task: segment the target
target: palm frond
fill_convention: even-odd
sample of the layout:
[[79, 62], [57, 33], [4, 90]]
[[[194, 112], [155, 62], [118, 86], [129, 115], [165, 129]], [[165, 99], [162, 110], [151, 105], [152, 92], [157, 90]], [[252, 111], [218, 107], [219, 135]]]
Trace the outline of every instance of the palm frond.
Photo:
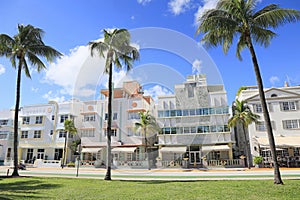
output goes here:
[[37, 55], [31, 52], [28, 52], [27, 55], [29, 61], [32, 66], [36, 67], [37, 71], [39, 72], [44, 69], [46, 69], [46, 67], [44, 63], [40, 60], [38, 56], [35, 56]]
[[20, 58], [19, 62], [22, 62], [23, 69], [25, 73], [26, 77], [30, 78], [31, 80], [31, 75], [29, 69], [29, 68], [25, 59], [25, 58], [21, 59]]
[[253, 19], [255, 23], [265, 28], [276, 28], [287, 23], [295, 22], [300, 20], [300, 11], [291, 9], [284, 9], [280, 8], [276, 5], [270, 5], [259, 11], [255, 14]]

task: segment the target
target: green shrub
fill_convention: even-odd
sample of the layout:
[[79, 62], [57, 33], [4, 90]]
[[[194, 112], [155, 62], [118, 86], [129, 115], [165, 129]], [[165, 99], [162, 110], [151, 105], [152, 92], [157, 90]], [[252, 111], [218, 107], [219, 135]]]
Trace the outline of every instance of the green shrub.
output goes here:
[[257, 164], [262, 164], [263, 160], [263, 157], [261, 156], [255, 156], [254, 159], [254, 164], [259, 165]]
[[67, 165], [67, 167], [75, 167], [75, 163], [73, 162], [69, 162]]

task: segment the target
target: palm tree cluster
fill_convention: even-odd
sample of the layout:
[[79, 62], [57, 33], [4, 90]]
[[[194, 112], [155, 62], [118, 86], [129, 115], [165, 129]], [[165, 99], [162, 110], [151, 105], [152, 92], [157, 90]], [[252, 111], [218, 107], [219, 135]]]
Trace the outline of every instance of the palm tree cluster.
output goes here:
[[[296, 10], [280, 8], [278, 5], [271, 4], [259, 10], [256, 10], [256, 0], [219, 0], [215, 9], [207, 10], [199, 20], [199, 25], [196, 34], [203, 34], [202, 40], [207, 47], [215, 47], [221, 45], [226, 54], [233, 42], [237, 39], [237, 43], [236, 56], [241, 60], [241, 51], [248, 47], [251, 57], [255, 73], [267, 131], [271, 151], [274, 163], [274, 183], [278, 184], [282, 184], [279, 168], [276, 157], [275, 144], [269, 115], [263, 89], [263, 83], [257, 58], [254, 48], [254, 44], [262, 45], [266, 47], [270, 44], [271, 39], [277, 35], [273, 30], [281, 25], [292, 22], [297, 22], [300, 18], [300, 12]], [[18, 114], [20, 102], [21, 75], [23, 69], [26, 76], [31, 78], [27, 63], [36, 68], [38, 72], [46, 68], [40, 57], [46, 58], [50, 62], [54, 59], [61, 56], [61, 53], [49, 46], [45, 45], [42, 39], [44, 31], [31, 25], [18, 25], [18, 33], [12, 37], [5, 34], [0, 34], [0, 56], [4, 56], [10, 59], [12, 66], [17, 69], [16, 96], [14, 123], [14, 169], [13, 176], [18, 176]], [[105, 176], [105, 180], [111, 180], [111, 136], [112, 114], [112, 104], [113, 84], [112, 75], [114, 66], [119, 69], [125, 67], [127, 71], [131, 69], [134, 61], [139, 59], [139, 53], [137, 49], [130, 45], [130, 35], [127, 29], [115, 29], [111, 31], [103, 29], [105, 39], [98, 41], [92, 41], [88, 43], [92, 57], [96, 51], [98, 56], [105, 58], [105, 71], [108, 75], [108, 112], [107, 135], [107, 171]], [[256, 120], [256, 116], [250, 113], [249, 108], [242, 102], [237, 101], [235, 107], [234, 115], [228, 123], [233, 126], [236, 123], [241, 123], [245, 129], [251, 122]], [[147, 136], [148, 130], [155, 122], [153, 117], [147, 112], [140, 113], [141, 121], [135, 125], [143, 130], [145, 141], [145, 153], [148, 154], [147, 145]], [[65, 130], [70, 133], [76, 130], [73, 125], [71, 129], [68, 124], [65, 124]], [[66, 148], [64, 148], [64, 161], [65, 157]]]
[[263, 83], [256, 53], [254, 48], [254, 44], [262, 45], [266, 47], [270, 44], [271, 39], [277, 35], [273, 30], [284, 24], [298, 21], [300, 18], [300, 12], [296, 10], [281, 8], [275, 4], [271, 4], [257, 11], [256, 10], [257, 0], [219, 0], [219, 1], [215, 9], [208, 10], [200, 17], [199, 22], [200, 22], [196, 34], [204, 34], [202, 40], [207, 47], [215, 47], [221, 45], [226, 54], [233, 42], [237, 39], [236, 55], [241, 61], [241, 51], [246, 48], [248, 48], [250, 52], [256, 78], [260, 98], [271, 151], [272, 157], [274, 164], [274, 184], [283, 184], [280, 174], [279, 167], [276, 157], [275, 143], [265, 97], [263, 87]]

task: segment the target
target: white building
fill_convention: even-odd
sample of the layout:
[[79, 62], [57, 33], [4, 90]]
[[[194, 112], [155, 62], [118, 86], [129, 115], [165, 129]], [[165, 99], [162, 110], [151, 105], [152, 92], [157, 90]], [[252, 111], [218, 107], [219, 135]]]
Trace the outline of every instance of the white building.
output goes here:
[[[112, 112], [113, 112], [111, 141], [113, 158], [113, 167], [146, 167], [147, 162], [145, 160], [145, 146], [143, 142], [143, 137], [142, 133], [134, 131], [134, 123], [139, 121], [139, 112], [149, 111], [154, 114], [154, 103], [151, 97], [143, 95], [140, 84], [135, 81], [127, 81], [129, 82], [124, 82], [121, 88], [114, 88], [113, 95]], [[105, 163], [106, 159], [106, 146], [107, 142], [106, 138], [107, 116], [108, 89], [105, 89], [100, 91], [104, 98], [103, 100], [93, 101], [88, 101], [84, 102], [83, 110], [81, 113], [83, 116], [83, 120], [82, 127], [79, 128], [81, 136], [82, 154], [82, 158], [86, 164], [95, 164], [97, 166]], [[153, 156], [149, 159], [153, 160]]]
[[[187, 77], [187, 80], [183, 83], [175, 86], [175, 95], [158, 96], [158, 121], [162, 129], [162, 133], [158, 135], [159, 156], [158, 160], [161, 160], [161, 166], [168, 166], [173, 165], [182, 166], [202, 166], [207, 167], [211, 166], [234, 165], [240, 165], [239, 161], [233, 161], [232, 146], [234, 142], [227, 124], [229, 116], [226, 92], [223, 85], [207, 85], [206, 79], [206, 75], [193, 75]], [[182, 163], [182, 160], [187, 160], [188, 163]]]
[[13, 158], [13, 112], [9, 110], [3, 110], [1, 111], [0, 112], [0, 165], [10, 165]]
[[[269, 112], [276, 146], [278, 159], [284, 159], [280, 164], [283, 166], [287, 165], [288, 166], [300, 165], [299, 157], [300, 155], [300, 107], [300, 86], [290, 87], [285, 83], [285, 87], [277, 88], [269, 88], [265, 89], [265, 94]], [[263, 156], [265, 164], [271, 163], [271, 154], [269, 148], [269, 143], [268, 139], [258, 91], [257, 87], [249, 87], [245, 90], [243, 90], [237, 98], [246, 101], [254, 113], [260, 115], [259, 123], [252, 123], [248, 128], [251, 152], [252, 156]], [[288, 161], [291, 157], [292, 161]]]
[[[67, 119], [74, 119], [75, 127], [79, 127], [82, 121], [80, 113], [82, 109], [82, 102], [73, 99], [69, 101], [60, 103], [50, 102], [47, 104], [39, 104], [23, 106], [20, 112], [19, 153], [18, 151], [19, 160], [40, 166], [44, 164], [50, 165], [51, 164], [59, 166], [62, 159], [66, 133], [64, 130], [64, 121]], [[72, 155], [68, 147], [66, 152], [67, 158], [67, 163], [72, 159]], [[73, 136], [69, 134], [68, 143], [72, 141]]]

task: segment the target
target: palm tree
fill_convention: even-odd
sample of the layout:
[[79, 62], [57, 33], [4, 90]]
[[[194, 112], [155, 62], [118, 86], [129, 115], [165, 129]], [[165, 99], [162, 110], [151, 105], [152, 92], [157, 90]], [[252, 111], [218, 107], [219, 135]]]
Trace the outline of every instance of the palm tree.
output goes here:
[[274, 29], [286, 23], [295, 22], [300, 19], [300, 12], [296, 10], [280, 8], [278, 5], [272, 4], [265, 7], [260, 10], [256, 11], [256, 0], [220, 0], [215, 9], [208, 10], [203, 14], [199, 20], [200, 23], [197, 29], [196, 34], [204, 33], [202, 40], [207, 47], [215, 47], [221, 44], [224, 52], [227, 53], [235, 37], [238, 36], [236, 55], [240, 60], [242, 59], [240, 53], [244, 48], [248, 48], [250, 52], [252, 60], [257, 81], [258, 88], [264, 116], [271, 151], [274, 164], [274, 184], [283, 184], [280, 173], [278, 163], [276, 157], [275, 143], [268, 111], [263, 88], [263, 83], [256, 54], [253, 45], [255, 43], [267, 47], [270, 43], [271, 39], [277, 35], [270, 29]]
[[10, 59], [12, 66], [17, 69], [16, 92], [15, 110], [14, 119], [14, 170], [12, 176], [19, 176], [18, 171], [18, 126], [19, 110], [20, 100], [21, 78], [22, 70], [24, 70], [25, 74], [28, 78], [31, 78], [29, 68], [27, 63], [36, 68], [38, 72], [46, 68], [45, 64], [43, 62], [39, 57], [46, 58], [47, 61], [51, 61], [57, 57], [61, 56], [61, 53], [49, 46], [45, 45], [42, 39], [44, 32], [42, 29], [29, 25], [24, 26], [19, 24], [18, 27], [18, 33], [12, 37], [8, 35], [4, 34], [0, 34], [0, 56], [4, 56]]
[[145, 148], [145, 155], [147, 156], [148, 164], [148, 169], [151, 170], [150, 159], [148, 149], [148, 145], [147, 134], [149, 134], [149, 132], [158, 131], [159, 129], [159, 127], [154, 117], [148, 111], [146, 112], [139, 112], [140, 120], [140, 122], [136, 122], [135, 125], [136, 132], [137, 131], [141, 131], [143, 132]]
[[233, 108], [233, 115], [228, 121], [228, 126], [233, 127], [240, 125], [242, 126], [243, 133], [245, 144], [245, 151], [247, 158], [247, 164], [249, 169], [251, 168], [250, 166], [250, 162], [251, 154], [249, 140], [247, 136], [246, 129], [249, 127], [247, 126], [253, 122], [257, 122], [260, 116], [253, 113], [252, 112], [249, 107], [244, 100], [240, 101], [236, 99]]
[[66, 163], [66, 158], [67, 146], [67, 142], [69, 135], [69, 134], [74, 135], [77, 133], [77, 130], [74, 124], [74, 121], [70, 119], [66, 119], [64, 122], [64, 131], [66, 132], [65, 135], [64, 147], [62, 163], [61, 164], [62, 169]]
[[[130, 33], [125, 29], [114, 29], [113, 31], [109, 31], [104, 29], [104, 37], [103, 41], [95, 41], [89, 42], [92, 57], [94, 55], [94, 51], [98, 52], [100, 57], [104, 57], [106, 60], [105, 67], [105, 71], [108, 75], [108, 112], [107, 135], [107, 171], [104, 180], [111, 180], [111, 134], [112, 112], [112, 93], [113, 89], [112, 76], [113, 66], [119, 68], [117, 69], [121, 69], [124, 64], [128, 72], [132, 67], [133, 61], [139, 59], [139, 54], [138, 50], [134, 47], [130, 46]], [[106, 55], [103, 54], [106, 53]]]

